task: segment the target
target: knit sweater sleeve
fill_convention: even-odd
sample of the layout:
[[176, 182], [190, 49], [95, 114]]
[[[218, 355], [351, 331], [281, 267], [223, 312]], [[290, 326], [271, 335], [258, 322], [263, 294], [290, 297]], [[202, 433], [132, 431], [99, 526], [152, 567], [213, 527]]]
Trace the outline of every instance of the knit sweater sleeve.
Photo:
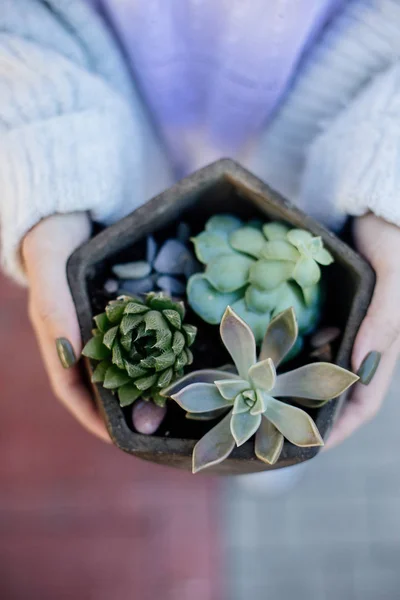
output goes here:
[[[301, 188], [301, 203], [307, 206], [308, 199], [319, 199], [313, 203], [315, 216], [329, 222], [334, 226], [341, 223], [345, 215], [359, 216], [369, 211], [395, 224], [400, 225], [400, 64], [399, 61], [375, 77], [363, 88], [353, 100], [314, 141], [308, 152]], [[333, 212], [327, 220], [323, 213], [326, 207], [332, 207]]]
[[[19, 256], [20, 242], [27, 231], [43, 218], [51, 214], [75, 211], [90, 211], [94, 219], [103, 223], [110, 223], [123, 216], [169, 183], [169, 173], [154, 136], [142, 114], [139, 101], [128, 87], [129, 78], [122, 68], [123, 62], [94, 12], [77, 0], [2, 0], [0, 8], [0, 211], [2, 260], [5, 270], [21, 283], [25, 280]], [[149, 174], [149, 162], [157, 176]]]

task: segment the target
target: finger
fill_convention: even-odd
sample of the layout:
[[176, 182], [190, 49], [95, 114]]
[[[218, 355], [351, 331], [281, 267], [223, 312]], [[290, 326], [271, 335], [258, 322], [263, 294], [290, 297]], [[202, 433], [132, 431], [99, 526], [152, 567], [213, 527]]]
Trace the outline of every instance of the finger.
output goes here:
[[397, 360], [398, 354], [397, 349], [393, 348], [389, 353], [384, 354], [375, 376], [368, 386], [359, 383], [355, 387], [350, 399], [346, 403], [340, 416], [331, 433], [325, 446], [325, 449], [330, 449], [339, 444], [352, 434], [363, 424], [368, 422], [374, 418], [378, 412], [381, 406], [391, 380], [392, 376]]
[[51, 321], [51, 326], [48, 321], [43, 322], [40, 316], [34, 314], [32, 318], [33, 324], [43, 358], [53, 391], [57, 397], [78, 421], [90, 432], [106, 442], [111, 441], [105, 426], [81, 377], [78, 367], [66, 369], [61, 365], [56, 349], [54, 335], [65, 336], [69, 335], [60, 322]]
[[390, 383], [399, 352], [399, 346], [400, 316], [397, 308], [400, 302], [400, 283], [393, 271], [385, 270], [378, 275], [375, 292], [371, 304], [357, 336], [353, 351], [352, 360], [353, 370], [357, 372], [366, 355], [371, 351], [375, 350], [381, 353], [381, 359], [375, 375], [369, 385], [357, 384], [349, 400], [345, 405], [343, 411], [334, 427], [325, 448], [330, 448], [338, 444], [351, 434], [364, 423], [372, 419], [378, 411], [382, 403]]

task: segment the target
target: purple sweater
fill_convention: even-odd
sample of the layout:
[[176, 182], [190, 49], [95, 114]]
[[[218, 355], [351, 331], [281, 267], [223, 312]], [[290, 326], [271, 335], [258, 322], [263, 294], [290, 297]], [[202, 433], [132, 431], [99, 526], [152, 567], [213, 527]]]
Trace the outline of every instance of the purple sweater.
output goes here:
[[342, 0], [226, 0], [87, 0], [99, 7], [113, 26], [129, 58], [137, 83], [169, 149], [171, 157], [180, 174], [186, 173], [224, 155], [239, 158], [273, 113], [289, 86], [298, 62]]

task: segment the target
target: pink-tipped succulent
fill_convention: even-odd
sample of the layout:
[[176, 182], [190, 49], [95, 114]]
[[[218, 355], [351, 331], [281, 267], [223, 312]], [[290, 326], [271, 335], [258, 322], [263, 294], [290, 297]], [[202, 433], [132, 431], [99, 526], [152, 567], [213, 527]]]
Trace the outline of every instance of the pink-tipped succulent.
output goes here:
[[275, 370], [295, 343], [298, 333], [297, 321], [293, 309], [287, 309], [274, 318], [268, 326], [257, 363], [255, 339], [251, 329], [229, 306], [223, 316], [220, 328], [221, 338], [235, 365], [237, 374], [219, 370], [207, 370], [193, 372], [162, 391], [161, 395], [170, 397], [191, 415], [225, 415], [219, 423], [213, 428], [196, 444], [193, 454], [193, 473], [221, 462], [228, 457], [236, 445], [241, 446], [255, 434], [255, 453], [258, 459], [272, 465], [278, 460], [285, 439], [300, 447], [322, 446], [323, 441], [314, 421], [305, 411], [277, 398], [296, 399], [296, 403], [309, 407], [318, 406], [338, 396], [359, 379], [356, 375], [336, 365], [321, 362], [307, 365], [277, 376]]

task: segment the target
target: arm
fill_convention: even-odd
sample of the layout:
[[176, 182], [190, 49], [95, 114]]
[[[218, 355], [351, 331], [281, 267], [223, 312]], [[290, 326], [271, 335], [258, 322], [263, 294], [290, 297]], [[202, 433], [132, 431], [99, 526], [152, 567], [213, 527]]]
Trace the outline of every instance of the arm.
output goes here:
[[400, 349], [400, 315], [398, 309], [400, 298], [400, 271], [397, 258], [400, 251], [400, 204], [399, 200], [400, 180], [400, 64], [395, 64], [385, 72], [374, 78], [314, 143], [309, 154], [302, 190], [303, 199], [318, 198], [320, 205], [333, 205], [337, 208], [335, 217], [339, 222], [346, 213], [355, 216], [354, 231], [357, 248], [371, 263], [377, 274], [377, 281], [373, 300], [357, 337], [352, 356], [353, 369], [357, 371], [366, 355], [373, 350], [380, 352], [382, 356], [376, 375], [368, 386], [358, 384], [351, 399], [333, 430], [328, 446], [333, 446], [347, 437], [376, 414], [382, 403], [390, 382]]

